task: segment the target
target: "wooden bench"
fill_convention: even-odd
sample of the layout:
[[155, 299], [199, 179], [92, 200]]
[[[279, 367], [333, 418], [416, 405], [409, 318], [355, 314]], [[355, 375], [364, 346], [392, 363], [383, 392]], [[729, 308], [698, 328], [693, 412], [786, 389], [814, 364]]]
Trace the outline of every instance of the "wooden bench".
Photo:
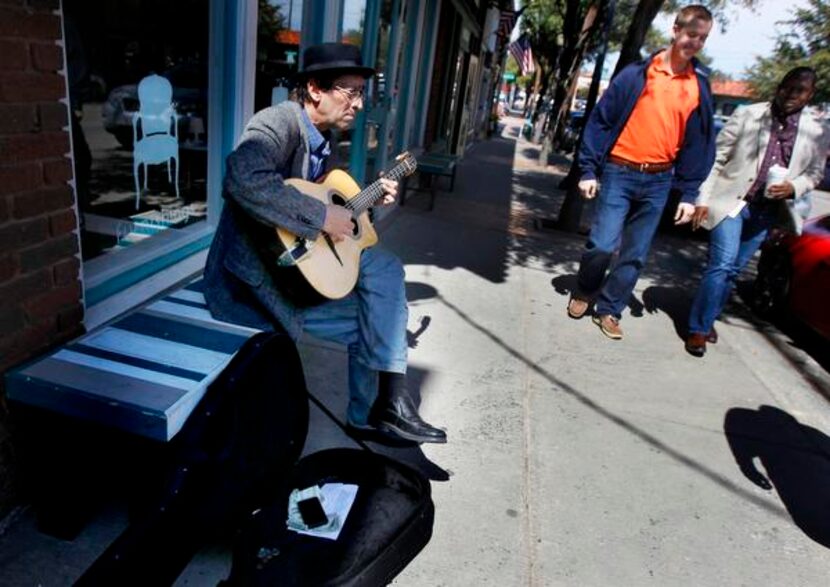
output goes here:
[[242, 345], [256, 330], [215, 320], [211, 317], [201, 290], [201, 279], [151, 303], [105, 327], [87, 334], [49, 354], [9, 372], [6, 376], [7, 397], [12, 401], [95, 422], [163, 442], [173, 438], [212, 382]]
[[[422, 154], [416, 157], [417, 161], [417, 175], [425, 180], [426, 184], [425, 188], [429, 190], [430, 194], [430, 201], [428, 210], [434, 209], [434, 203], [437, 191], [437, 179], [443, 177], [449, 178], [449, 190], [451, 193], [454, 189], [458, 158], [457, 156], [443, 152], [443, 148], [438, 150]], [[406, 192], [408, 187], [408, 183], [405, 179], [401, 191], [400, 204], [405, 206]]]
[[5, 374], [7, 397], [16, 420], [19, 439], [40, 530], [63, 539], [74, 539], [110, 490], [124, 491], [130, 504], [140, 504], [162, 472], [170, 444], [208, 388], [247, 339], [259, 331], [212, 319], [205, 302], [200, 281], [196, 281], [69, 343]]

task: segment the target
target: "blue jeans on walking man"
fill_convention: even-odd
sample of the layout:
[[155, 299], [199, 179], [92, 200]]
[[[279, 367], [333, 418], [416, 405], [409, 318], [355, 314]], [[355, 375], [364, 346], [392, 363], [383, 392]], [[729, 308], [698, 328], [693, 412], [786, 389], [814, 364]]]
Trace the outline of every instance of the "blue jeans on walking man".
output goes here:
[[[667, 201], [672, 182], [672, 170], [649, 174], [608, 162], [604, 169], [594, 218], [588, 241], [581, 260], [578, 276], [578, 290], [581, 296], [596, 296], [595, 315], [612, 315], [618, 320], [631, 295], [643, 267]], [[613, 256], [618, 250], [619, 254], [616, 263], [608, 270]]]
[[708, 263], [691, 307], [688, 329], [690, 334], [708, 334], [725, 306], [733, 289], [736, 278], [760, 247], [776, 217], [776, 207], [764, 202], [756, 204], [749, 203], [734, 217], [728, 217], [723, 220], [711, 231], [710, 238]]

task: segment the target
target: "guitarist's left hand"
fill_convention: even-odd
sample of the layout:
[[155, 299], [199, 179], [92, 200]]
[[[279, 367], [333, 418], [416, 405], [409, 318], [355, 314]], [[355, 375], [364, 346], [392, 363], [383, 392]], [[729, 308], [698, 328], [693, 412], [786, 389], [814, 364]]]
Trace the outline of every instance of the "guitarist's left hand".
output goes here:
[[378, 202], [383, 205], [389, 205], [395, 203], [398, 190], [398, 182], [385, 177], [381, 175], [380, 180], [380, 184], [384, 194], [383, 198]]

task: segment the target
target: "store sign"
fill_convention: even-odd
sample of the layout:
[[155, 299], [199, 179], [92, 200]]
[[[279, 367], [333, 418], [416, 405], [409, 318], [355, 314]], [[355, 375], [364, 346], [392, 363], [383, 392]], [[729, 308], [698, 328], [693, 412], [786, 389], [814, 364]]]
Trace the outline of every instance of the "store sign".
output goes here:
[[515, 73], [504, 73], [503, 76], [503, 81], [508, 82], [510, 82], [515, 81], [516, 77]]

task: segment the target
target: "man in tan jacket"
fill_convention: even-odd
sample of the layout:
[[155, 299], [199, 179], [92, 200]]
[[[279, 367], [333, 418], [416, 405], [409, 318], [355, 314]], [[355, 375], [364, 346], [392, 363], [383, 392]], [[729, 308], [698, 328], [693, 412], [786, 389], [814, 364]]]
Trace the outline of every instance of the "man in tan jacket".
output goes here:
[[768, 231], [779, 217], [784, 217], [791, 231], [800, 232], [803, 220], [797, 210], [808, 194], [822, 179], [830, 140], [830, 131], [807, 106], [815, 91], [818, 76], [812, 68], [799, 67], [789, 71], [780, 82], [772, 102], [758, 103], [738, 109], [724, 126], [717, 138], [715, 166], [701, 188], [691, 220], [693, 229], [703, 226], [711, 231], [708, 262], [690, 312], [686, 350], [698, 358], [705, 354], [707, 342], [715, 342], [717, 338], [713, 325], [729, 298], [735, 279], [761, 245]]

